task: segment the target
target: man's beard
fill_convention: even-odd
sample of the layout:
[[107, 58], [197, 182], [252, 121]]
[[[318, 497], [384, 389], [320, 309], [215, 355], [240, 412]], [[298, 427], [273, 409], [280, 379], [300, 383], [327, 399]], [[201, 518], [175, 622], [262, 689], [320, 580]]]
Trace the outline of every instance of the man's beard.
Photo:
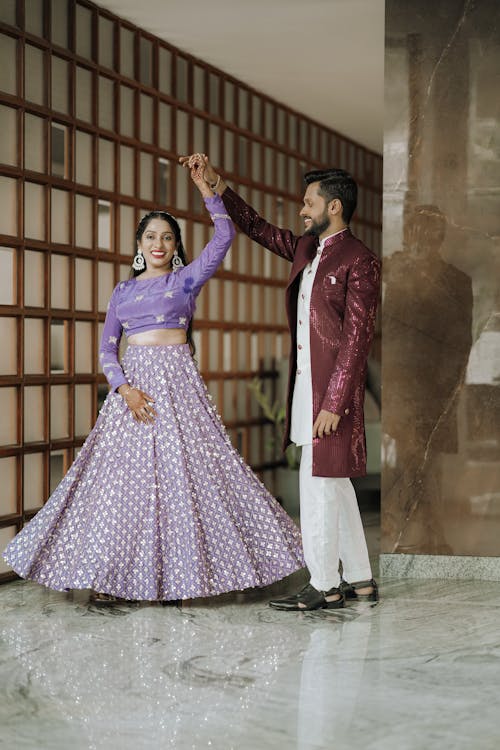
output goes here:
[[328, 212], [325, 210], [322, 220], [318, 222], [313, 220], [311, 226], [305, 231], [305, 235], [314, 236], [318, 237], [329, 227], [330, 223], [328, 216]]

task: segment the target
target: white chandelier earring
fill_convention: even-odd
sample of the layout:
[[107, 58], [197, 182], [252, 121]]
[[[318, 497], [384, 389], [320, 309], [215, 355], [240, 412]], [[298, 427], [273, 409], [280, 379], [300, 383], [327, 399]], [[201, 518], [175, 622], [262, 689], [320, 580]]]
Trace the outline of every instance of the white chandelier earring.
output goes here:
[[137, 248], [136, 254], [133, 259], [132, 268], [136, 271], [143, 271], [146, 267], [145, 259], [141, 249]]
[[172, 265], [173, 271], [176, 271], [181, 268], [184, 267], [184, 264], [177, 250], [177, 248], [174, 252], [172, 259]]

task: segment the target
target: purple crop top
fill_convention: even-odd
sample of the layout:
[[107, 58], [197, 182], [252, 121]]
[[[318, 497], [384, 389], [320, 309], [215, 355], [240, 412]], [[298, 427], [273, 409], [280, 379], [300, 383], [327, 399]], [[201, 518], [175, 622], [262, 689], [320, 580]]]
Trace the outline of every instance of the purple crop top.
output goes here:
[[141, 280], [140, 276], [120, 283], [114, 288], [109, 304], [100, 345], [99, 356], [104, 374], [114, 391], [127, 381], [118, 359], [118, 350], [123, 331], [129, 336], [143, 331], [173, 328], [187, 329], [195, 309], [195, 300], [203, 285], [216, 271], [228, 251], [235, 234], [234, 226], [227, 213], [221, 198], [217, 195], [203, 199], [215, 226], [215, 233], [198, 258], [186, 266], [176, 271], [158, 277]]

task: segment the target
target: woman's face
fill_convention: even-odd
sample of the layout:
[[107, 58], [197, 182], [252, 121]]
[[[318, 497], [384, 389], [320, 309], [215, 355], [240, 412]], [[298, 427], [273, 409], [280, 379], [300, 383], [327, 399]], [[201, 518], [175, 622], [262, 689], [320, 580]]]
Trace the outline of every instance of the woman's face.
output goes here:
[[170, 269], [173, 255], [177, 245], [174, 232], [168, 222], [159, 218], [153, 218], [148, 224], [137, 246], [142, 250], [148, 269], [164, 270], [166, 271]]

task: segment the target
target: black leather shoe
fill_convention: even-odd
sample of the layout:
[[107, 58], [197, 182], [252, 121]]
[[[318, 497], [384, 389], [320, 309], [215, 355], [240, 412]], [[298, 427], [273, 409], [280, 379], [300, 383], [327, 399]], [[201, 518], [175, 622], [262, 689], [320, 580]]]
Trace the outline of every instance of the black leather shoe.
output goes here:
[[290, 595], [278, 598], [269, 602], [270, 606], [277, 606], [283, 604], [292, 604], [297, 602], [299, 598], [310, 585], [309, 582], [301, 589], [297, 593]]
[[[328, 591], [317, 591], [311, 584], [307, 584], [301, 591], [294, 595], [275, 600], [270, 601], [269, 604], [272, 608], [284, 611], [309, 611], [324, 608], [331, 609], [335, 609], [344, 607], [345, 601], [344, 595], [339, 588], [333, 588]], [[327, 601], [326, 596], [340, 595], [338, 599], [331, 601]]]
[[[379, 600], [378, 587], [374, 579], [367, 581], [362, 581], [351, 583], [344, 581], [340, 582], [340, 590], [344, 595], [346, 600], [359, 601], [370, 601], [374, 602]], [[361, 594], [357, 593], [357, 590], [372, 587], [372, 592], [365, 594]]]

